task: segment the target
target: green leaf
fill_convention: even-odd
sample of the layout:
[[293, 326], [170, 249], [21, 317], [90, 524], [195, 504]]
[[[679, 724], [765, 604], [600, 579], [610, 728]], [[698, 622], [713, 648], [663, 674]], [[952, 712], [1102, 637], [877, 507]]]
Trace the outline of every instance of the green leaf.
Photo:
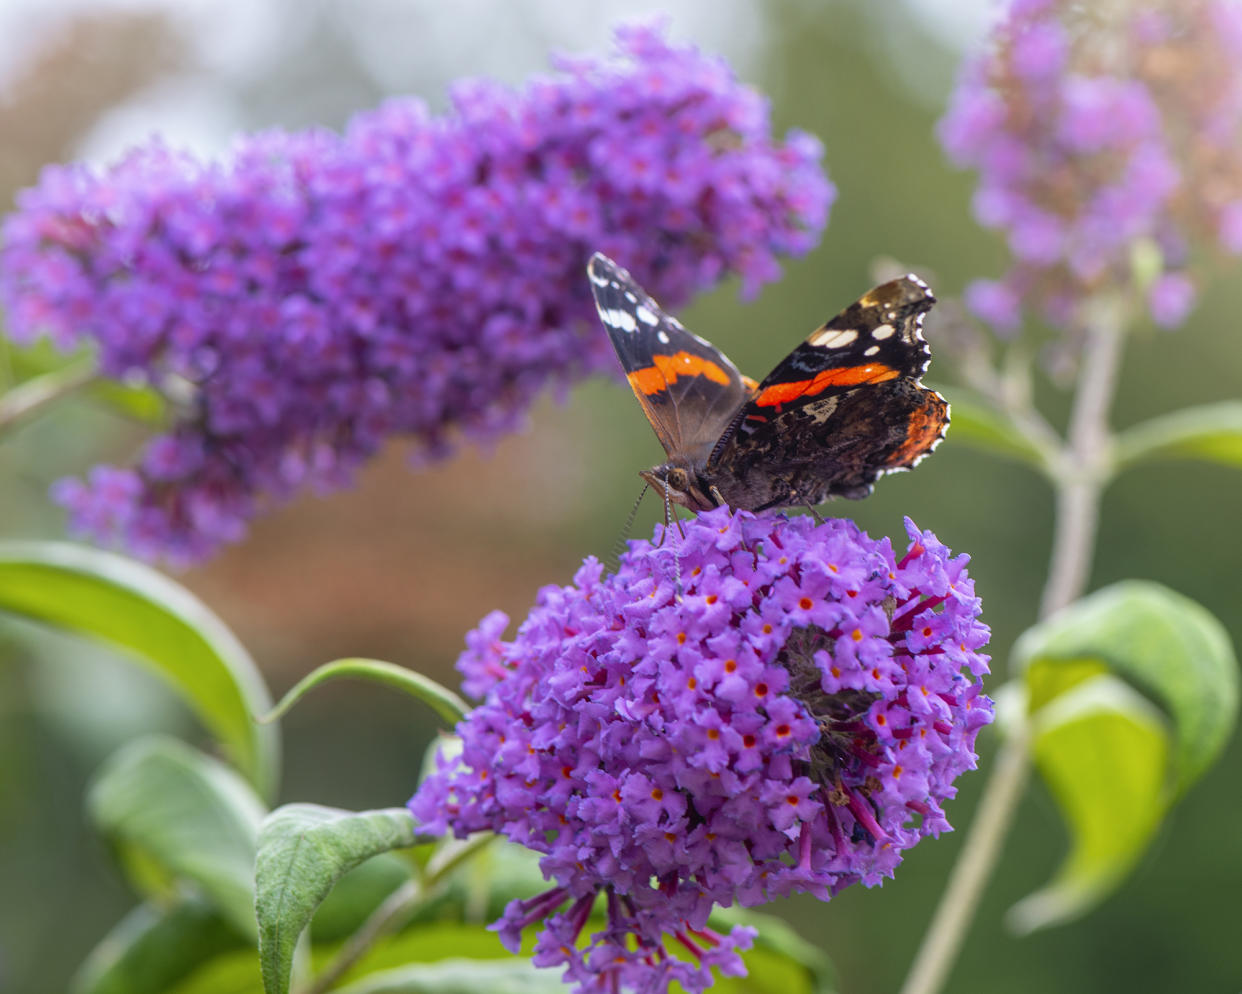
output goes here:
[[1017, 903], [1009, 912], [1008, 923], [1019, 934], [1063, 922], [1085, 913], [1115, 889], [1142, 854], [1158, 828], [1168, 804], [1167, 775], [1169, 739], [1164, 721], [1153, 705], [1118, 678], [1104, 674], [1079, 683], [1071, 691], [1056, 698], [1038, 713], [1032, 728], [1034, 760], [1066, 822], [1071, 838], [1070, 852], [1048, 885]]
[[255, 949], [251, 948], [235, 953], [227, 953], [206, 963], [183, 981], [168, 989], [164, 994], [264, 994]]
[[263, 823], [255, 867], [255, 908], [258, 920], [260, 961], [264, 986], [268, 994], [288, 992], [295, 945], [314, 913], [340, 877], [369, 858], [385, 851], [413, 846], [423, 841], [409, 812], [401, 808], [362, 812], [350, 812], [309, 804], [291, 804], [275, 810]]
[[1034, 689], [1047, 677], [1039, 671], [1042, 664], [1084, 673], [1107, 668], [1131, 681], [1160, 704], [1172, 720], [1172, 790], [1179, 795], [1207, 769], [1226, 743], [1236, 721], [1239, 695], [1237, 662], [1226, 631], [1216, 619], [1199, 604], [1159, 584], [1145, 581], [1123, 581], [1090, 595], [1025, 633], [1014, 648], [1015, 662], [1026, 671], [1027, 684]]
[[408, 862], [395, 854], [383, 853], [366, 861], [341, 877], [315, 913], [310, 927], [314, 943], [339, 941], [359, 928], [389, 895], [411, 878], [412, 868]]
[[715, 971], [716, 980], [709, 990], [714, 994], [833, 994], [835, 987], [822, 984], [800, 964], [758, 945], [741, 954], [747, 971], [744, 977], [722, 976], [719, 971]]
[[456, 694], [435, 681], [415, 671], [384, 661], [359, 658], [347, 658], [321, 665], [297, 683], [262, 720], [266, 722], [279, 718], [312, 688], [332, 679], [343, 678], [361, 679], [386, 685], [402, 690], [431, 707], [445, 722], [452, 726], [465, 717], [469, 710], [468, 705]]
[[[415, 963], [426, 963], [454, 959], [510, 961], [513, 957], [501, 944], [495, 932], [488, 930], [482, 921], [467, 923], [445, 920], [431, 920], [406, 927], [403, 931], [385, 936], [369, 948], [361, 959], [354, 964], [342, 979], [341, 983], [354, 983], [375, 972], [395, 969]], [[317, 945], [311, 950], [311, 970], [316, 976], [339, 954], [339, 948]]]
[[93, 382], [87, 386], [87, 394], [123, 416], [143, 424], [158, 425], [163, 424], [168, 415], [168, 406], [163, 395], [150, 386], [134, 386], [112, 380], [101, 379]]
[[[346, 975], [347, 991], [373, 991], [369, 984], [376, 984], [375, 991], [423, 989], [398, 985], [431, 982], [439, 975], [426, 969], [427, 964], [468, 961], [529, 965], [526, 960], [509, 956], [494, 933], [481, 924], [496, 918], [491, 912], [473, 923], [452, 921], [446, 916], [413, 924], [404, 931], [379, 941]], [[709, 923], [713, 928], [726, 930], [734, 924], [752, 924], [759, 929], [754, 948], [743, 954], [750, 976], [740, 979], [720, 977], [714, 987], [730, 994], [831, 994], [836, 988], [831, 964], [818, 949], [801, 939], [787, 924], [773, 917], [734, 909], [716, 909]], [[319, 970], [335, 956], [334, 950], [317, 947], [314, 952], [314, 969]], [[596, 931], [604, 923], [603, 901], [596, 904], [593, 921], [584, 932]], [[555, 982], [557, 990], [564, 990], [556, 970], [538, 971], [533, 976]], [[499, 844], [481, 855], [479, 863], [508, 847]], [[545, 880], [542, 885], [514, 896], [527, 897], [549, 886]], [[670, 953], [676, 955], [681, 948], [670, 941]], [[533, 942], [532, 934], [526, 935], [528, 949]], [[485, 984], [478, 991], [493, 990]]]
[[447, 959], [432, 963], [418, 963], [370, 974], [356, 982], [337, 989], [337, 994], [480, 994], [563, 994], [567, 989], [561, 978], [562, 971], [536, 968], [527, 959], [510, 958], [496, 961], [481, 960]]
[[1064, 921], [1085, 912], [1115, 889], [1141, 855], [1170, 805], [1207, 769], [1226, 743], [1237, 716], [1238, 669], [1225, 629], [1198, 604], [1158, 584], [1128, 580], [1097, 592], [1032, 628], [1019, 639], [1014, 654], [1028, 692], [1033, 754], [1072, 836], [1069, 855], [1050, 885], [1019, 903], [1010, 913], [1013, 926], [1025, 931]]
[[1164, 458], [1192, 458], [1242, 468], [1242, 401], [1231, 401], [1188, 408], [1144, 422], [1121, 433], [1116, 440], [1115, 461], [1118, 468], [1125, 468], [1146, 460]]
[[250, 941], [229, 924], [210, 904], [196, 899], [183, 899], [167, 909], [149, 903], [138, 906], [117, 925], [92, 952], [74, 980], [71, 994], [167, 994], [171, 986], [186, 978], [203, 964], [223, 953], [251, 945]]
[[734, 984], [741, 990], [758, 994], [770, 991], [774, 994], [832, 994], [837, 988], [835, 966], [821, 948], [805, 940], [785, 921], [775, 916], [734, 907], [714, 910], [708, 924], [723, 932], [737, 924], [750, 925], [758, 930], [752, 949], [742, 954], [748, 970], [748, 978], [741, 979], [722, 978], [713, 989], [728, 991]]
[[186, 589], [144, 565], [108, 552], [65, 543], [0, 542], [0, 610], [31, 619], [108, 645], [143, 664], [171, 683], [221, 744], [229, 757], [265, 797], [273, 794], [278, 778], [279, 746], [276, 730], [256, 724], [252, 716], [270, 708], [270, 697], [253, 660], [221, 620]]
[[123, 859], [154, 870], [166, 880], [192, 882], [242, 934], [254, 934], [252, 874], [258, 831], [264, 815], [262, 804], [248, 784], [225, 765], [172, 738], [153, 736], [132, 743], [109, 758], [90, 789], [87, 803], [94, 823], [115, 843]]
[[1048, 460], [1038, 444], [1025, 434], [1013, 420], [970, 392], [955, 387], [946, 393], [951, 405], [951, 422], [947, 437], [954, 444], [962, 443], [982, 451], [1025, 463], [1043, 472]]
[[[11, 382], [0, 384], [5, 396], [46, 389], [46, 385], [58, 378], [72, 387], [76, 379], [86, 395], [126, 417], [148, 424], [160, 424], [166, 419], [167, 405], [164, 396], [150, 385], [133, 384], [103, 377], [95, 373], [97, 364], [94, 349], [89, 346], [78, 348], [69, 353], [62, 352], [45, 338], [30, 346], [15, 348], [0, 335], [0, 368], [7, 363], [12, 375]], [[14, 402], [0, 399], [0, 412]], [[0, 423], [5, 418], [0, 414]]]

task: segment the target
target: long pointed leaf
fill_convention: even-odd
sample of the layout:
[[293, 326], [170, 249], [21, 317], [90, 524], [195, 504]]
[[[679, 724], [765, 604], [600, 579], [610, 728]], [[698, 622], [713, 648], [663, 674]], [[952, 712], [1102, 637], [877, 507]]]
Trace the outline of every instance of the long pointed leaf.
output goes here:
[[1099, 667], [1112, 670], [1155, 698], [1171, 717], [1174, 742], [1172, 788], [1179, 794], [1195, 781], [1219, 754], [1236, 723], [1239, 701], [1238, 665], [1224, 626], [1199, 604], [1157, 583], [1133, 580], [1120, 582], [1090, 595], [1025, 633], [1014, 647], [1015, 663], [1026, 672], [1028, 682], [1047, 680], [1039, 665], [1048, 665], [1063, 673]]
[[1034, 756], [1071, 834], [1070, 853], [1051, 884], [1014, 906], [1009, 921], [1023, 932], [1065, 921], [1090, 909], [1114, 889], [1138, 861], [1171, 804], [1206, 770], [1222, 749], [1237, 719], [1238, 675], [1232, 648], [1222, 625], [1198, 604], [1158, 584], [1130, 580], [1094, 593], [1026, 632], [1015, 646], [1015, 660], [1022, 671], [1028, 697]]
[[222, 953], [248, 945], [246, 938], [227, 923], [209, 903], [190, 898], [165, 909], [147, 903], [134, 909], [96, 947], [73, 982], [72, 994], [164, 994], [204, 963]]
[[111, 553], [66, 543], [0, 542], [0, 609], [109, 645], [161, 675], [182, 696], [224, 748], [229, 757], [265, 797], [272, 797], [278, 777], [279, 745], [276, 730], [256, 724], [252, 716], [270, 708], [270, 696], [253, 660], [224, 623], [189, 591], [145, 565]]
[[428, 840], [418, 835], [414, 820], [406, 809], [351, 812], [309, 804], [291, 804], [275, 810], [262, 825], [255, 868], [255, 908], [258, 920], [260, 965], [266, 994], [287, 994], [295, 946], [316, 910], [340, 877], [372, 856], [395, 849], [406, 848]]
[[1029, 437], [1008, 417], [969, 391], [958, 388], [948, 390], [946, 394], [950, 400], [952, 421], [948, 437], [954, 445], [965, 444], [976, 449], [1026, 464], [1041, 472], [1045, 471], [1049, 457], [1033, 439]]
[[1010, 926], [1021, 934], [1082, 915], [1110, 893], [1135, 865], [1157, 830], [1169, 803], [1167, 776], [1169, 737], [1157, 709], [1116, 677], [1105, 675], [1086, 680], [1039, 712], [1034, 723], [1033, 745], [1035, 762], [1070, 830], [1070, 851], [1050, 883], [1016, 904], [1007, 915]]
[[465, 717], [469, 710], [468, 706], [457, 694], [423, 674], [385, 661], [362, 658], [345, 658], [321, 665], [299, 681], [262, 720], [268, 721], [281, 717], [304, 695], [319, 684], [335, 679], [352, 678], [378, 683], [401, 690], [428, 705], [449, 725], [453, 726]]
[[1116, 463], [1122, 468], [1153, 458], [1191, 458], [1242, 468], [1242, 402], [1233, 401], [1193, 407], [1155, 418], [1126, 430], [1117, 438]]
[[254, 934], [252, 875], [259, 828], [265, 809], [249, 785], [230, 768], [173, 738], [153, 736], [136, 741], [119, 751], [105, 765], [90, 790], [88, 800], [92, 818], [101, 831], [116, 844], [123, 859], [154, 870], [173, 883], [190, 882], [243, 934]]
[[494, 961], [457, 959], [415, 964], [371, 974], [339, 990], [339, 994], [481, 994], [563, 994], [566, 988], [558, 971], [535, 968], [528, 960], [510, 958]]

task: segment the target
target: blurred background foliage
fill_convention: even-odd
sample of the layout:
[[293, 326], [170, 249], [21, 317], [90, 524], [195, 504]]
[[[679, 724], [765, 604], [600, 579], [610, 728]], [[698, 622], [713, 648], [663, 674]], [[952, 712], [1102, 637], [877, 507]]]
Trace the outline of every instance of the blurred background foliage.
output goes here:
[[[180, 578], [236, 629], [278, 695], [317, 664], [345, 654], [388, 658], [449, 683], [464, 632], [493, 607], [523, 617], [541, 584], [566, 582], [584, 554], [610, 555], [640, 484], [635, 474], [661, 454], [635, 403], [618, 383], [593, 382], [535, 408], [528, 431], [440, 466], [412, 472], [398, 444], [369, 466], [352, 491], [323, 500], [308, 496], [257, 521], [248, 540]], [[636, 7], [551, 0], [481, 0], [445, 6], [426, 0], [278, 0], [210, 6], [0, 3], [0, 201], [6, 206], [46, 161], [109, 156], [154, 129], [201, 151], [220, 151], [232, 131], [341, 123], [391, 93], [415, 92], [441, 108], [451, 79], [478, 74], [514, 81], [545, 68], [548, 51], [604, 48], [610, 25]], [[795, 125], [821, 136], [839, 197], [821, 246], [748, 304], [731, 284], [697, 301], [681, 317], [760, 376], [805, 333], [871, 284], [874, 266], [892, 258], [926, 277], [944, 301], [971, 279], [1003, 271], [1003, 246], [970, 220], [971, 177], [947, 166], [932, 133], [965, 48], [981, 40], [985, 4], [850, 0], [689, 0], [657, 6], [671, 13], [673, 35], [725, 55], [743, 77], [772, 97], [778, 132]], [[0, 641], [0, 991], [56, 991], [133, 900], [83, 817], [83, 786], [105, 756], [135, 733], [163, 729], [201, 741], [193, 722], [146, 674], [79, 643], [6, 622]], [[1018, 940], [1003, 931], [1003, 911], [1047, 879], [1065, 851], [1063, 829], [1042, 788], [1032, 787], [950, 986], [955, 992], [1237, 990], [1242, 981], [1235, 902], [1242, 888], [1241, 742], [1237, 741], [1172, 816], [1136, 874], [1088, 920]], [[917, 472], [885, 479], [867, 502], [831, 506], [875, 534], [900, 534], [903, 514], [967, 553], [994, 635], [995, 670], [1003, 673], [1012, 640], [1033, 621], [1050, 551], [1051, 492], [1031, 471], [955, 444], [953, 435]], [[1237, 528], [1239, 477], [1219, 466], [1168, 461], [1127, 472], [1108, 491], [1091, 587], [1130, 576], [1157, 579], [1207, 606], [1242, 644]], [[428, 713], [377, 687], [335, 684], [309, 698], [283, 722], [287, 769], [281, 798], [363, 809], [404, 803], [433, 730]], [[851, 889], [824, 906], [808, 897], [776, 908], [836, 960], [843, 989], [862, 994], [897, 988], [961, 841], [961, 832], [916, 848], [882, 892]], [[1120, 428], [1192, 403], [1239, 397], [1242, 280], [1219, 279], [1181, 332], [1140, 329], [1129, 344], [1113, 423]], [[134, 453], [143, 427], [83, 402], [26, 425], [0, 447], [0, 536], [60, 537], [64, 522], [45, 494], [55, 478]], [[982, 777], [967, 777], [949, 815], [960, 829], [969, 822]], [[1039, 404], [1063, 424], [1067, 398], [1041, 378]], [[927, 377], [953, 399], [953, 368], [941, 349]], [[634, 530], [646, 534], [660, 510], [649, 498]], [[11, 378], [19, 358], [0, 348], [0, 377]], [[984, 767], [995, 744], [986, 732], [980, 740]]]

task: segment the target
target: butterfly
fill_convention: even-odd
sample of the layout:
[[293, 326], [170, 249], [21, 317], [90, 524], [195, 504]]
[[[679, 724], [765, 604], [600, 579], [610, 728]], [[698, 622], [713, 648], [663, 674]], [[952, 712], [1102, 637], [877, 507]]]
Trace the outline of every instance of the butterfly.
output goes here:
[[669, 500], [698, 512], [722, 505], [755, 511], [790, 506], [813, 506], [833, 497], [867, 497], [879, 475], [912, 467], [941, 441], [949, 422], [949, 405], [942, 396], [919, 383], [931, 357], [921, 331], [923, 316], [936, 301], [927, 284], [911, 274], [875, 287], [815, 331], [758, 383], [747, 377], [718, 349], [664, 312], [624, 269], [598, 252], [588, 264], [588, 276], [598, 311], [634, 393], [666, 453], [667, 461], [639, 475]]

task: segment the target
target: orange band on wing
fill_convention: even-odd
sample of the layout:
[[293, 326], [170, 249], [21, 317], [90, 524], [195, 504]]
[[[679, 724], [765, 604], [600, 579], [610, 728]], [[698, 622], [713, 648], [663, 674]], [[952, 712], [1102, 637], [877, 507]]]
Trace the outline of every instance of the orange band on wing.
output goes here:
[[832, 386], [853, 386], [869, 383], [878, 383], [897, 378], [901, 374], [896, 370], [881, 363], [869, 363], [864, 365], [835, 368], [822, 371], [810, 380], [774, 384], [761, 392], [755, 399], [756, 404], [762, 406], [778, 406], [808, 395], [815, 395]]
[[654, 365], [636, 370], [627, 376], [635, 392], [648, 396], [664, 391], [680, 377], [693, 377], [702, 376], [717, 383], [728, 386], [732, 381], [725, 370], [715, 362], [685, 351], [670, 355], [656, 355], [651, 358]]

